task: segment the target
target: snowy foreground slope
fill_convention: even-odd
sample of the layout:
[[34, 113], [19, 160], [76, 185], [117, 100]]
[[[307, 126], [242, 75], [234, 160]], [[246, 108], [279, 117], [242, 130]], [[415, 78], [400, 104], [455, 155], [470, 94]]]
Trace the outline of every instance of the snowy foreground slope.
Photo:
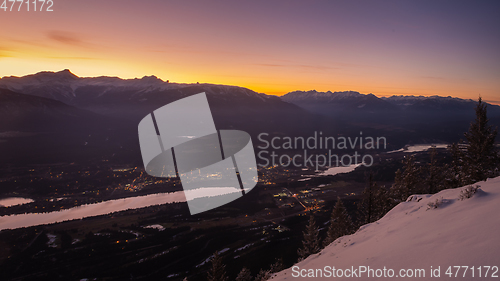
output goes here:
[[[439, 279], [452, 280], [500, 280], [500, 271], [497, 271], [500, 266], [500, 177], [477, 183], [481, 188], [471, 198], [462, 200], [458, 199], [463, 188], [445, 190], [433, 195], [413, 195], [405, 202], [398, 205], [378, 221], [361, 227], [356, 233], [339, 238], [320, 252], [289, 268], [274, 275], [271, 280], [330, 280], [335, 279], [344, 280], [348, 279], [371, 280], [404, 279], [398, 274], [421, 275], [408, 279], [427, 280]], [[333, 267], [337, 269], [355, 269], [358, 277], [331, 277]], [[435, 209], [427, 204], [436, 202], [436, 200], [443, 202]], [[455, 278], [457, 269], [453, 266], [469, 266], [465, 273], [465, 267], [460, 268]], [[431, 277], [431, 266], [434, 277], [440, 270], [440, 278]], [[487, 266], [491, 266], [488, 273], [488, 278], [485, 277]], [[369, 268], [374, 270], [371, 276], [367, 276]], [[360, 276], [360, 269], [368, 271]], [[385, 275], [380, 275], [385, 266]], [[344, 274], [352, 272], [344, 270]], [[424, 269], [418, 272], [414, 269]], [[393, 278], [388, 276], [393, 272]], [[446, 272], [451, 273], [451, 278]], [[474, 270], [470, 269], [474, 265]]]

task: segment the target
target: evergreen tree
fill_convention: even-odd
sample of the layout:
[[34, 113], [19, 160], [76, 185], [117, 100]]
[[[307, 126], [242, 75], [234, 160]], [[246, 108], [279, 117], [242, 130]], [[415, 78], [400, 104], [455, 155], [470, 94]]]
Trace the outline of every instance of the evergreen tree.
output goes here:
[[405, 193], [404, 189], [405, 187], [403, 181], [403, 173], [400, 168], [395, 172], [395, 177], [394, 182], [390, 189], [390, 196], [391, 198], [394, 202], [394, 204], [397, 204], [404, 200], [403, 198]]
[[320, 251], [318, 232], [319, 231], [317, 226], [313, 215], [311, 214], [308, 225], [305, 232], [303, 232], [304, 238], [302, 242], [303, 246], [298, 250], [299, 260], [300, 261], [306, 258], [310, 255], [317, 253]]
[[[381, 218], [388, 211], [393, 207], [389, 199], [387, 189], [386, 191], [385, 187], [379, 186], [374, 180], [371, 172], [368, 178], [368, 185], [363, 192], [361, 201], [358, 205], [358, 224], [361, 225], [374, 222]], [[400, 171], [396, 172], [399, 173]]]
[[346, 235], [351, 234], [354, 228], [351, 218], [348, 213], [341, 200], [338, 196], [337, 202], [333, 210], [331, 215], [330, 224], [327, 232], [327, 236], [322, 244], [325, 246], [329, 245], [339, 237]]
[[469, 126], [469, 131], [464, 134], [468, 144], [465, 161], [466, 160], [467, 165], [467, 181], [472, 182], [486, 180], [488, 177], [496, 175], [496, 171], [494, 171], [498, 162], [498, 155], [495, 148], [495, 140], [497, 133], [497, 129], [493, 129], [492, 126], [488, 125], [487, 110], [486, 104], [482, 102], [482, 98], [479, 97], [477, 105], [475, 109], [476, 117], [475, 121]]
[[229, 279], [226, 275], [225, 266], [222, 261], [222, 259], [219, 255], [217, 251], [216, 251], [213, 256], [211, 260], [212, 267], [208, 273], [208, 281], [226, 281]]
[[363, 191], [362, 198], [360, 205], [358, 205], [358, 211], [359, 215], [360, 225], [373, 222], [373, 217], [375, 200], [374, 196], [375, 192], [375, 188], [377, 188], [376, 184], [373, 179], [373, 174], [370, 172], [368, 180], [368, 187]]
[[459, 145], [457, 143], [453, 143], [449, 149], [451, 153], [452, 159], [450, 166], [446, 169], [445, 178], [445, 188], [456, 188], [462, 186], [466, 184], [465, 178], [464, 165], [464, 153], [460, 149]]
[[376, 221], [383, 217], [383, 216], [395, 206], [390, 199], [388, 190], [383, 186], [378, 185], [375, 181], [374, 187], [375, 186], [374, 190], [375, 190], [374, 194], [375, 200], [375, 205], [373, 213], [374, 219], [373, 217], [373, 221]]
[[254, 280], [255, 281], [267, 281], [271, 276], [271, 274], [270, 270], [265, 270], [261, 269]]
[[281, 258], [277, 258], [274, 264], [272, 264], [270, 269], [271, 273], [275, 273], [281, 271], [285, 268], [283, 263], [283, 259]]
[[245, 267], [243, 267], [241, 271], [239, 273], [236, 278], [236, 281], [251, 281], [252, 279], [251, 273], [249, 269]]
[[427, 193], [432, 194], [437, 192], [443, 189], [444, 178], [442, 169], [438, 166], [436, 156], [437, 158], [437, 151], [435, 147], [432, 147], [429, 153], [431, 159], [425, 168], [426, 174], [425, 183], [427, 186]]
[[277, 258], [275, 263], [271, 265], [270, 269], [267, 270], [261, 269], [254, 280], [255, 281], [265, 281], [269, 280], [272, 276], [272, 274], [283, 270], [284, 268], [282, 257], [278, 259]]
[[404, 202], [409, 196], [417, 192], [417, 188], [420, 180], [420, 170], [415, 164], [415, 157], [412, 155], [405, 157], [404, 165], [404, 170], [402, 171], [398, 169], [395, 176], [395, 181], [390, 190], [390, 195], [395, 204], [400, 202]]

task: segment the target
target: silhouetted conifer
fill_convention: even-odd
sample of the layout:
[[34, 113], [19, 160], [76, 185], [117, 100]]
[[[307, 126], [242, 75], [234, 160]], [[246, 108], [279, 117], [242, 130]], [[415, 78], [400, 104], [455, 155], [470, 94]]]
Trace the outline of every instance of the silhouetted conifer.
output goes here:
[[212, 266], [209, 272], [208, 273], [208, 281], [225, 281], [229, 279], [226, 275], [225, 266], [222, 261], [222, 259], [219, 255], [217, 250], [211, 260], [211, 264]]
[[306, 229], [303, 233], [304, 238], [302, 242], [303, 246], [298, 251], [299, 261], [304, 259], [308, 257], [309, 255], [317, 253], [320, 251], [318, 232], [319, 231], [317, 226], [313, 215], [311, 213], [310, 217], [309, 222]]
[[236, 278], [236, 281], [251, 281], [252, 279], [251, 273], [249, 269], [245, 267], [243, 267], [241, 271], [238, 274]]
[[425, 179], [425, 183], [427, 186], [427, 193], [430, 194], [436, 193], [444, 188], [444, 183], [445, 177], [444, 172], [442, 168], [438, 166], [437, 159], [437, 151], [435, 147], [432, 147], [429, 152], [430, 160], [425, 167], [426, 176]]
[[[358, 224], [361, 225], [373, 222], [379, 219], [389, 210], [393, 207], [390, 200], [389, 201], [388, 193], [385, 187], [379, 186], [374, 180], [371, 172], [368, 178], [368, 185], [363, 192], [361, 202], [358, 203]], [[400, 171], [396, 172], [399, 173]]]
[[334, 241], [339, 237], [346, 235], [351, 234], [354, 228], [351, 218], [348, 213], [341, 200], [338, 196], [337, 202], [332, 212], [330, 220], [330, 224], [327, 233], [327, 235], [323, 243], [324, 247], [330, 244]]
[[467, 184], [487, 179], [488, 177], [492, 177], [498, 174], [496, 165], [498, 164], [498, 155], [495, 146], [495, 140], [497, 133], [497, 129], [493, 129], [492, 126], [488, 125], [487, 110], [486, 104], [482, 102], [482, 98], [480, 96], [475, 110], [476, 116], [475, 121], [469, 126], [469, 131], [464, 134], [467, 141], [467, 149], [465, 154], [466, 170], [466, 178]]
[[412, 194], [418, 192], [417, 188], [420, 181], [420, 170], [415, 164], [415, 159], [413, 155], [405, 156], [404, 165], [404, 171], [399, 170], [396, 172], [395, 181], [390, 190], [390, 195], [393, 202], [395, 204], [406, 201], [407, 198]]
[[257, 275], [254, 281], [266, 281], [271, 277], [271, 273], [270, 270], [267, 270], [261, 269]]

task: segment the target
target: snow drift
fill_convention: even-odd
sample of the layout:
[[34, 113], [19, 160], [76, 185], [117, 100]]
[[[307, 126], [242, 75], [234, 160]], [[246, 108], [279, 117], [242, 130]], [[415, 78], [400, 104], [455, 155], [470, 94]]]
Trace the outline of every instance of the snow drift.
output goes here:
[[[332, 277], [332, 269], [350, 269], [344, 273], [354, 273], [349, 270], [357, 270], [357, 280], [373, 280], [402, 279], [404, 273], [415, 275], [412, 279], [424, 280], [433, 279], [450, 279], [450, 274], [453, 279], [466, 280], [498, 280], [500, 263], [500, 177], [474, 184], [480, 188], [472, 197], [461, 200], [461, 194], [466, 187], [445, 190], [433, 195], [414, 195], [409, 197], [407, 201], [399, 204], [378, 221], [361, 227], [356, 233], [339, 238], [320, 252], [289, 268], [274, 275], [272, 280], [327, 280], [338, 279], [343, 280], [353, 278], [339, 278]], [[374, 269], [370, 277], [365, 273], [360, 276], [360, 270]], [[393, 269], [393, 278], [389, 277], [389, 269]], [[484, 277], [489, 266], [489, 270], [487, 278]], [[440, 278], [434, 277], [440, 271]], [[380, 275], [386, 267], [385, 275]]]

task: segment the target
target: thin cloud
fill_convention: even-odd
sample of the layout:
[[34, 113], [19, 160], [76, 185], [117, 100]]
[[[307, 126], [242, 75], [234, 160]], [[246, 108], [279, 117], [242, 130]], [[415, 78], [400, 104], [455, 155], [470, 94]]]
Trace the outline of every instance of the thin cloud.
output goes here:
[[457, 83], [461, 83], [466, 82], [470, 83], [471, 81], [470, 79], [466, 78], [458, 78], [450, 77], [432, 76], [419, 76], [419, 78], [428, 80], [439, 81], [450, 83], [452, 82]]
[[9, 48], [1, 46], [0, 47], [0, 58], [14, 57], [11, 55], [9, 55], [13, 50]]
[[255, 64], [253, 65], [268, 67], [291, 67], [298, 68], [311, 69], [322, 70], [341, 69], [339, 68], [323, 66], [312, 65], [296, 64]]
[[55, 59], [72, 60], [102, 60], [101, 58], [87, 57], [49, 57], [47, 58]]
[[485, 102], [496, 105], [500, 105], [500, 101], [492, 100], [485, 100]]
[[82, 41], [81, 35], [77, 33], [64, 31], [57, 30], [53, 30], [48, 32], [47, 33], [47, 37], [52, 40], [59, 43], [72, 46], [87, 47], [92, 47], [88, 43], [83, 40]]
[[447, 80], [446, 78], [437, 76], [422, 76], [420, 77], [424, 79], [437, 80]]

